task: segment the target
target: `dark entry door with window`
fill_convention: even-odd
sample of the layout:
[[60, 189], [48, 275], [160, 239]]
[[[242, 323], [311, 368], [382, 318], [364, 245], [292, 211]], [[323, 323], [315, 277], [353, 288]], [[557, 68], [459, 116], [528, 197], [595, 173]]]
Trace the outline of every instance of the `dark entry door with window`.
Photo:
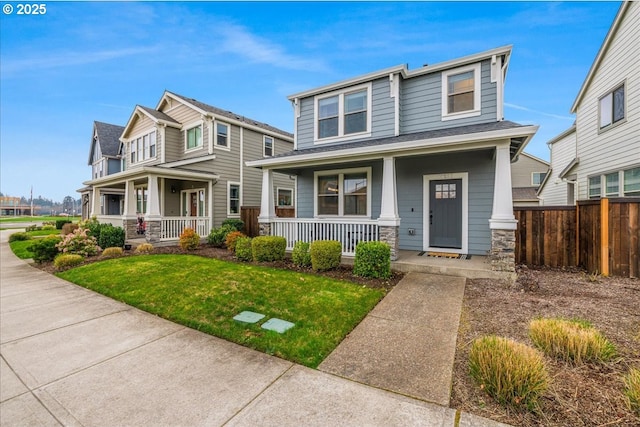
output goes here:
[[451, 179], [449, 180], [431, 180], [429, 192], [429, 247], [441, 248], [462, 249], [462, 179]]

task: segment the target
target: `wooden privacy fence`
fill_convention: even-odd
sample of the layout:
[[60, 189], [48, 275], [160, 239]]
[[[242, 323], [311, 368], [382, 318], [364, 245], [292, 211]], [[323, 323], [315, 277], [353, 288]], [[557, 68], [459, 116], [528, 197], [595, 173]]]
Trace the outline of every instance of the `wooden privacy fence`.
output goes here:
[[[261, 210], [259, 206], [241, 206], [241, 219], [244, 223], [244, 232], [247, 236], [254, 237], [259, 235], [259, 228], [258, 217]], [[276, 207], [276, 214], [278, 217], [289, 218], [295, 217], [295, 208], [291, 207]]]
[[575, 206], [558, 206], [518, 207], [514, 208], [514, 214], [517, 221], [515, 258], [517, 263], [556, 267], [569, 267], [580, 266], [591, 272], [597, 272], [604, 275], [611, 274], [621, 276], [636, 277], [640, 276], [640, 198], [605, 199], [581, 201]]

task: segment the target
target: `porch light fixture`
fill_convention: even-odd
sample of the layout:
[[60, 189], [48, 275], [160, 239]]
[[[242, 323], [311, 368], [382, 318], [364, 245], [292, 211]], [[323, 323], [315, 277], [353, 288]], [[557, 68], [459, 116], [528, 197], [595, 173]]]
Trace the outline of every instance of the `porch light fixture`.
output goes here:
[[176, 193], [177, 190], [176, 190], [175, 186], [171, 185], [170, 189], [171, 193]]

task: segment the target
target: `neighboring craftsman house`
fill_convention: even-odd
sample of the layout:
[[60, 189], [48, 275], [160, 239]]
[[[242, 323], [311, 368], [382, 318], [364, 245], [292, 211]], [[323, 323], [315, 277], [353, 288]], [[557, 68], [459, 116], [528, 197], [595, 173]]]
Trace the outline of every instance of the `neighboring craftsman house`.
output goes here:
[[[516, 221], [513, 214], [511, 182], [511, 164], [539, 128], [503, 120], [504, 83], [512, 48], [507, 46], [412, 70], [400, 65], [291, 95], [295, 115], [294, 150], [269, 158], [246, 162], [251, 166], [261, 168], [263, 174], [261, 222], [262, 233], [286, 236], [289, 249], [297, 240], [334, 239], [341, 241], [344, 255], [353, 255], [357, 241], [381, 240], [390, 244], [394, 260], [399, 249], [419, 251], [490, 255], [494, 270], [513, 270]], [[273, 210], [274, 174], [279, 172], [297, 177], [296, 218], [276, 218]]]
[[539, 201], [537, 191], [543, 181], [549, 169], [549, 163], [530, 154], [522, 152], [511, 166], [512, 191], [514, 207], [525, 206], [539, 206]]

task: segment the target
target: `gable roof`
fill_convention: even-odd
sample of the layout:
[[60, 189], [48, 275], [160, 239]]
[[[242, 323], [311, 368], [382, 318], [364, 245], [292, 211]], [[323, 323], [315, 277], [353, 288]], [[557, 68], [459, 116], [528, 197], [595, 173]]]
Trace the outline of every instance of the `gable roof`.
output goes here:
[[512, 48], [511, 45], [501, 47], [455, 59], [421, 67], [413, 70], [408, 70], [407, 64], [398, 65], [351, 78], [298, 93], [288, 96], [288, 100], [292, 101], [298, 98], [302, 98], [339, 89], [374, 80], [375, 79], [398, 73], [402, 74], [403, 78], [408, 78], [458, 67], [494, 57], [495, 56], [505, 56], [503, 63], [507, 68]]
[[621, 5], [616, 16], [594, 61], [585, 79], [571, 108], [570, 112], [575, 113], [579, 104], [586, 92], [611, 43], [622, 22], [623, 18], [632, 2], [630, 1], [624, 1]]
[[177, 128], [181, 127], [180, 123], [171, 117], [164, 113], [153, 109], [148, 107], [145, 107], [140, 105], [136, 105], [123, 131], [121, 136], [125, 137], [133, 126], [137, 117], [142, 116], [146, 116], [154, 122]]
[[167, 96], [173, 98], [186, 105], [187, 105], [203, 114], [209, 114], [227, 119], [229, 121], [245, 127], [252, 127], [268, 133], [277, 135], [286, 140], [293, 139], [294, 135], [291, 133], [256, 120], [225, 110], [219, 108], [179, 94], [165, 90], [165, 92], [157, 105], [156, 110], [160, 109]]
[[549, 162], [548, 162], [533, 155], [523, 151], [519, 154], [521, 155], [529, 158], [543, 165], [548, 167], [550, 165]]
[[538, 201], [536, 189], [535, 187], [512, 187], [512, 198], [514, 202]]
[[120, 143], [119, 139], [124, 130], [124, 127], [117, 125], [96, 121], [94, 121], [94, 126], [90, 148], [88, 164], [92, 164], [94, 149], [96, 142], [99, 143], [101, 153], [105, 157], [117, 157], [119, 153], [119, 149]]

